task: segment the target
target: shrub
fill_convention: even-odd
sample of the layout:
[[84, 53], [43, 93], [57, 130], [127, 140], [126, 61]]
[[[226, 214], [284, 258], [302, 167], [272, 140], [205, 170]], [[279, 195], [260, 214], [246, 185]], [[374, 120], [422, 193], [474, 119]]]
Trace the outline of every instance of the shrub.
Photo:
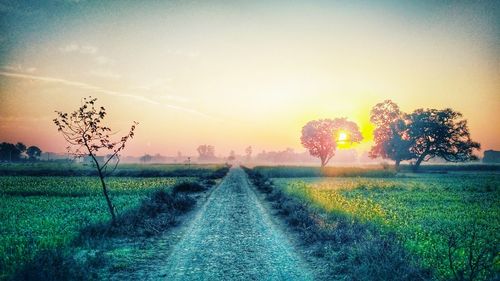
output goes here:
[[51, 249], [42, 251], [32, 260], [23, 265], [12, 277], [11, 280], [22, 281], [37, 280], [42, 281], [75, 280], [98, 280], [95, 268], [101, 266], [107, 262], [106, 258], [101, 254], [91, 256], [83, 260], [76, 259], [69, 251], [61, 248]]
[[221, 167], [217, 169], [209, 175], [204, 177], [207, 179], [220, 179], [224, 177], [228, 172], [230, 168], [230, 166], [228, 165], [223, 166], [225, 167]]
[[208, 188], [214, 186], [216, 183], [217, 182], [213, 179], [204, 179], [202, 182], [202, 184]]
[[173, 187], [172, 191], [174, 194], [180, 192], [199, 192], [204, 191], [206, 190], [205, 186], [202, 185], [196, 182], [182, 182], [178, 184], [177, 184]]
[[161, 190], [157, 190], [144, 200], [138, 208], [118, 215], [115, 223], [99, 223], [88, 226], [82, 229], [78, 238], [75, 242], [76, 244], [83, 243], [92, 243], [109, 236], [150, 236], [161, 233], [163, 230], [178, 224], [177, 216], [190, 210], [195, 206], [196, 202], [192, 197], [186, 194]]
[[174, 200], [173, 205], [174, 205], [174, 209], [178, 210], [182, 212], [185, 212], [190, 210], [195, 206], [196, 202], [193, 198], [187, 195], [183, 194], [176, 194], [176, 196], [174, 196]]

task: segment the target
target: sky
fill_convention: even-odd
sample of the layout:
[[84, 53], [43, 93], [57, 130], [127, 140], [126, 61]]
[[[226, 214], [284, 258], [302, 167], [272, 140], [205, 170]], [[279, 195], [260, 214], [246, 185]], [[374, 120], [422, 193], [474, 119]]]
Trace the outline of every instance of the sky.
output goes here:
[[500, 149], [500, 13], [500, 1], [164, 1], [102, 1], [68, 0], [28, 1], [0, 0], [0, 141], [23, 142], [29, 145], [37, 145], [45, 151], [63, 152], [66, 145], [52, 121], [56, 110], [69, 112], [77, 108], [83, 97], [93, 96], [107, 109], [109, 126], [124, 135], [133, 121], [139, 122], [135, 137], [125, 151], [124, 155], [140, 155], [147, 153], [175, 154], [179, 152], [194, 155], [199, 144], [213, 144], [218, 155], [228, 155], [231, 149], [243, 155], [245, 147], [251, 145], [255, 151], [293, 149], [303, 151], [300, 141], [301, 129], [308, 121], [321, 118], [346, 117], [360, 126], [365, 140], [354, 148], [361, 152], [368, 150], [372, 143], [372, 126], [369, 121], [369, 110], [377, 103], [390, 98], [408, 113], [418, 108], [452, 108], [462, 113], [469, 123], [472, 138], [481, 143], [483, 149]]

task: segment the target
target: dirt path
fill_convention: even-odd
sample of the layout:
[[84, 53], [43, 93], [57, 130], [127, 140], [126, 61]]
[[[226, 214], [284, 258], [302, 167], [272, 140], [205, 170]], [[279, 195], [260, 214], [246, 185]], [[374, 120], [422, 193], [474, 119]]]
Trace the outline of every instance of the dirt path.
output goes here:
[[185, 235], [174, 248], [165, 266], [156, 274], [166, 280], [312, 280], [311, 274], [294, 250], [285, 236], [274, 225], [253, 191], [249, 186], [246, 174], [241, 168], [232, 168], [218, 188], [213, 191], [208, 200], [190, 226]]

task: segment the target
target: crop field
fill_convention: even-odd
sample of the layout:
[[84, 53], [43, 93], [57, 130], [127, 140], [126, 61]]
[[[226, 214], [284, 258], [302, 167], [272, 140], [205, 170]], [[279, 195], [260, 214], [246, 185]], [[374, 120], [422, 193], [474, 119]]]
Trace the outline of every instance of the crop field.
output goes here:
[[[323, 212], [344, 214], [363, 223], [372, 224], [384, 231], [395, 233], [406, 248], [420, 258], [424, 267], [432, 268], [437, 276], [446, 280], [453, 278], [453, 271], [458, 274], [461, 269], [468, 268], [471, 262], [480, 265], [483, 259], [489, 254], [494, 256], [496, 271], [500, 270], [498, 251], [498, 244], [500, 240], [500, 174], [493, 172], [453, 172], [445, 174], [415, 174], [383, 178], [355, 177], [339, 177], [273, 178], [274, 184], [284, 192]], [[485, 279], [481, 274], [476, 275], [477, 280]], [[272, 168], [267, 168], [268, 175], [272, 175]], [[278, 176], [284, 173], [280, 170]]]
[[[35, 256], [41, 249], [49, 249], [67, 245], [74, 239], [80, 229], [90, 224], [109, 220], [109, 215], [98, 176], [37, 176], [11, 175], [9, 176], [0, 176], [0, 248], [0, 281], [6, 277], [21, 264]], [[148, 194], [160, 188], [168, 188], [182, 181], [196, 180], [198, 177], [187, 177], [189, 170], [181, 166], [167, 165], [152, 167], [136, 165], [129, 165], [127, 169], [136, 175], [142, 172], [139, 168], [144, 167], [149, 171], [154, 170], [163, 173], [180, 173], [178, 169], [182, 168], [183, 176], [175, 177], [162, 177], [114, 176], [106, 179], [114, 205], [119, 213], [137, 206]], [[14, 168], [8, 168], [10, 174], [32, 174], [40, 170], [48, 170], [57, 171], [57, 166], [41, 165], [32, 169], [24, 167]], [[209, 165], [200, 167], [191, 167], [191, 174], [197, 176], [212, 173], [222, 166]], [[78, 171], [85, 171], [89, 169], [75, 166]], [[68, 173], [68, 170], [62, 170], [58, 173]], [[3, 171], [7, 170], [4, 165]]]
[[[109, 174], [113, 176], [126, 177], [156, 177], [160, 176], [167, 177], [187, 177], [185, 176], [197, 177], [208, 176], [223, 165], [209, 164], [183, 165], [185, 164], [121, 164], [114, 170], [110, 169]], [[85, 165], [77, 163], [55, 162], [45, 162], [41, 163], [0, 163], [0, 176], [12, 175], [41, 176], [86, 176], [97, 175], [95, 168], [91, 165]]]
[[[309, 177], [357, 177], [384, 178], [393, 177], [397, 174], [395, 170], [388, 167], [385, 169], [379, 163], [355, 167], [347, 167], [341, 166], [325, 167], [321, 168], [316, 166], [258, 166], [253, 168], [264, 176], [272, 178], [286, 178]], [[446, 173], [451, 171], [456, 172], [476, 172], [480, 171], [485, 172], [500, 172], [500, 165], [486, 165], [480, 164], [458, 165], [449, 164], [445, 165], [427, 165], [419, 168], [421, 172], [434, 173]], [[400, 172], [405, 173], [412, 172], [412, 167], [409, 165], [401, 165]]]

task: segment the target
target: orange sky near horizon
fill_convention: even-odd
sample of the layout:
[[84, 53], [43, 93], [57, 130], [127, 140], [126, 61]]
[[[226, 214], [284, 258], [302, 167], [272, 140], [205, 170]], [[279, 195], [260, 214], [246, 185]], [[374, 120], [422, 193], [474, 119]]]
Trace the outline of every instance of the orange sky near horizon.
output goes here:
[[[0, 11], [4, 20], [0, 40], [0, 141], [17, 142], [39, 146], [43, 151], [64, 152], [65, 144], [52, 122], [55, 110], [70, 111], [79, 107], [81, 98], [91, 95], [107, 108], [110, 127], [124, 135], [133, 121], [139, 122], [135, 137], [124, 151], [125, 155], [155, 154], [174, 155], [179, 151], [186, 155], [195, 155], [198, 144], [213, 144], [217, 155], [227, 156], [232, 149], [243, 155], [245, 147], [252, 145], [255, 154], [263, 150], [283, 150], [288, 147], [303, 152], [300, 140], [302, 126], [312, 119], [346, 117], [359, 125], [366, 140], [353, 147], [361, 153], [370, 149], [373, 127], [369, 120], [369, 110], [377, 103], [389, 98], [398, 103], [403, 111], [410, 112], [418, 108], [452, 108], [462, 113], [468, 121], [473, 140], [480, 142], [483, 149], [500, 150], [500, 125], [498, 121], [500, 106], [500, 43], [496, 14], [499, 10], [496, 2], [440, 4], [409, 4], [403, 7], [393, 2], [352, 4], [342, 2], [302, 1], [287, 4], [276, 1], [232, 4], [216, 1], [212, 5], [189, 1], [137, 4], [120, 2], [100, 3], [66, 3], [56, 7], [40, 5], [31, 9], [31, 13], [13, 13], [13, 8]], [[55, 11], [60, 17], [47, 17], [47, 11]]]

